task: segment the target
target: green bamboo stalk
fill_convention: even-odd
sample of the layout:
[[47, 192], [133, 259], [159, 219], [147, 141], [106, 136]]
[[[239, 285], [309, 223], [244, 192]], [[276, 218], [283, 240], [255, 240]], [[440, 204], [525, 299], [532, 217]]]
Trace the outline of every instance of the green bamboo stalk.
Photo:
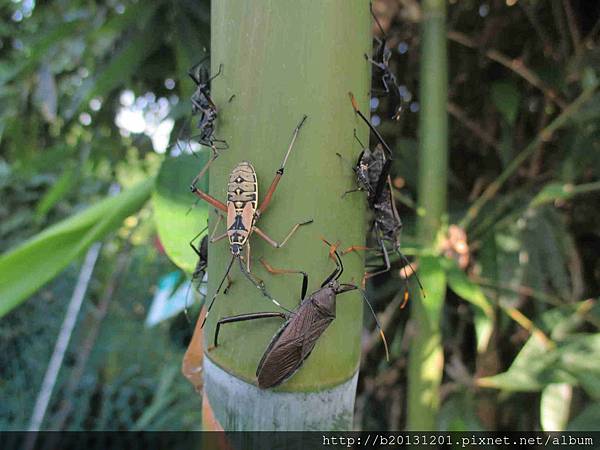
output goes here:
[[[300, 275], [275, 276], [268, 274], [257, 261], [262, 256], [274, 267], [305, 270], [310, 276], [309, 292], [313, 292], [335, 267], [320, 236], [333, 242], [339, 239], [344, 247], [365, 242], [365, 198], [359, 194], [340, 196], [355, 185], [351, 164], [360, 150], [353, 139], [353, 128], [357, 129], [362, 140], [368, 140], [368, 130], [354, 114], [348, 96], [349, 90], [355, 94], [363, 110], [368, 111], [370, 68], [363, 55], [371, 51], [371, 28], [368, 2], [339, 0], [324, 2], [285, 0], [221, 0], [212, 4], [212, 34], [211, 65], [214, 71], [223, 63], [223, 73], [212, 82], [212, 94], [220, 109], [216, 136], [227, 140], [230, 148], [223, 151], [210, 170], [210, 194], [225, 201], [229, 171], [243, 159], [252, 162], [258, 174], [260, 203], [283, 158], [294, 128], [304, 114], [308, 115], [269, 209], [260, 219], [259, 227], [275, 239], [280, 241], [294, 223], [312, 218], [314, 223], [300, 228], [283, 249], [273, 249], [256, 235], [251, 236], [253, 273], [264, 281], [270, 293], [289, 309], [295, 308], [300, 302]], [[346, 430], [351, 427], [355, 380], [359, 359], [363, 304], [360, 295], [355, 292], [338, 297], [337, 316], [301, 369], [276, 391], [262, 391], [254, 387], [257, 365], [271, 338], [283, 322], [277, 318], [226, 325], [221, 331], [218, 348], [205, 352], [205, 389], [216, 418], [225, 429], [306, 429], [321, 421], [321, 427]], [[232, 270], [233, 284], [227, 295], [218, 296], [205, 328], [205, 346], [211, 345], [217, 319], [227, 315], [278, 309], [248, 282], [235, 264]], [[231, 257], [226, 240], [209, 246], [209, 274], [208, 299], [212, 297]], [[345, 271], [340, 281], [359, 283], [363, 272], [363, 255], [349, 254], [344, 259]], [[334, 395], [343, 396], [334, 410], [309, 410], [301, 398]], [[343, 154], [345, 161], [338, 158], [336, 152]]]
[[[447, 65], [445, 20], [446, 10], [445, 0], [424, 0], [423, 7], [421, 65], [419, 171], [419, 236], [425, 248], [433, 248], [438, 231], [446, 214], [447, 180], [448, 157], [447, 152]], [[439, 406], [439, 391], [443, 370], [443, 354], [441, 344], [440, 318], [445, 290], [445, 276], [434, 257], [421, 259], [420, 268], [428, 295], [427, 300], [416, 299], [411, 310], [416, 332], [413, 338], [409, 359], [408, 390], [408, 411], [407, 428], [411, 430], [433, 430]]]

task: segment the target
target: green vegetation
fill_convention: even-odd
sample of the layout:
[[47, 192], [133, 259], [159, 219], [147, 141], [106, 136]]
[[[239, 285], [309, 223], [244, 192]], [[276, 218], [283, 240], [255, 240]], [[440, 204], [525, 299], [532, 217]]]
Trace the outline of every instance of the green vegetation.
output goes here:
[[[285, 249], [273, 250], [253, 235], [253, 254], [278, 267], [307, 269], [314, 289], [333, 266], [319, 237], [341, 241], [341, 248], [365, 242], [364, 197], [359, 194], [340, 195], [353, 187], [353, 174], [336, 152], [353, 162], [359, 150], [351, 135], [354, 127], [365, 142], [366, 129], [353, 113], [346, 93], [353, 90], [362, 108], [368, 112], [370, 25], [377, 36], [381, 33], [368, 16], [368, 4], [222, 1], [210, 6], [208, 1], [34, 2], [22, 0], [0, 6], [0, 332], [6, 350], [0, 358], [0, 429], [25, 429], [86, 250], [96, 240], [104, 243], [42, 427], [69, 429], [199, 429], [200, 403], [178, 369], [190, 332], [182, 314], [147, 330], [143, 324], [160, 278], [176, 269], [191, 274], [197, 260], [187, 243], [214, 215], [201, 201], [196, 206], [187, 186], [209, 153], [184, 139], [195, 131], [189, 99], [194, 87], [186, 71], [211, 52], [212, 72], [222, 63], [224, 74], [213, 82], [213, 95], [220, 108], [216, 134], [230, 142], [202, 186], [224, 201], [226, 175], [240, 158], [252, 160], [264, 195], [300, 117], [309, 114], [271, 207], [261, 220], [263, 230], [278, 240], [293, 222], [311, 217], [316, 221], [300, 230]], [[372, 101], [371, 116], [394, 151], [392, 183], [403, 223], [403, 252], [411, 258], [425, 289], [425, 298], [411, 280], [411, 301], [401, 310], [405, 271], [396, 257], [391, 271], [370, 280], [366, 288], [390, 341], [391, 361], [386, 364], [378, 334], [367, 317], [356, 403], [354, 429], [597, 430], [600, 405], [600, 308], [599, 162], [600, 110], [598, 44], [600, 6], [567, 0], [547, 4], [537, 1], [477, 2], [463, 1], [379, 2], [372, 5], [386, 32], [405, 107], [399, 122], [390, 120], [396, 105], [392, 96]], [[361, 303], [358, 295], [348, 294], [338, 299], [338, 317], [304, 366], [282, 389], [293, 391], [318, 391], [349, 379], [359, 363]], [[231, 325], [223, 334], [223, 345], [209, 357], [237, 377], [251, 382], [259, 358], [277, 323]], [[219, 315], [274, 308], [247, 283], [236, 266], [230, 295], [218, 297], [206, 329], [210, 335]], [[298, 303], [299, 278], [269, 276], [255, 260], [252, 269], [289, 308]], [[229, 254], [223, 241], [211, 246], [209, 294], [215, 291]], [[346, 254], [344, 280], [360, 281], [362, 255]], [[380, 75], [374, 71], [371, 87], [381, 89]]]

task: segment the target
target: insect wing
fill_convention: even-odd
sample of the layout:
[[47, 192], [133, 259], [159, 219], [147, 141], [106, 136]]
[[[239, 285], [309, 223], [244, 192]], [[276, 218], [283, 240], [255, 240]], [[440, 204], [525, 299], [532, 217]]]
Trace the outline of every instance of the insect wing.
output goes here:
[[314, 348], [318, 339], [333, 320], [336, 315], [317, 309], [311, 301], [306, 301], [296, 312], [292, 318], [282, 326], [271, 341], [262, 358], [257, 369], [257, 374], [259, 387], [264, 388], [275, 387], [290, 377], [298, 370]]

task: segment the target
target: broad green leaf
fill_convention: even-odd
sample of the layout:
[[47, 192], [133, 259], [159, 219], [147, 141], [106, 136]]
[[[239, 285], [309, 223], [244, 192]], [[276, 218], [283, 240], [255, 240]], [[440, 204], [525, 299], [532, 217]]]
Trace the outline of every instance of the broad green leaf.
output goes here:
[[491, 97], [494, 104], [498, 110], [503, 116], [507, 123], [511, 125], [515, 122], [519, 108], [520, 99], [521, 97], [520, 93], [514, 84], [506, 81], [500, 81], [492, 84], [491, 89]]
[[[196, 197], [190, 193], [189, 187], [192, 180], [207, 162], [209, 153], [207, 149], [203, 149], [197, 157], [190, 155], [183, 155], [176, 158], [165, 159], [157, 176], [155, 189], [152, 196], [152, 200], [154, 211], [154, 218], [162, 245], [170, 259], [178, 266], [189, 273], [193, 272], [197, 262], [197, 257], [189, 245], [190, 240], [200, 232], [207, 224], [208, 211], [207, 204], [201, 201], [194, 204]], [[208, 176], [199, 182], [200, 189], [205, 189], [208, 185]]]
[[56, 276], [71, 262], [83, 253], [89, 246], [120, 226], [124, 219], [138, 211], [148, 199], [153, 183], [152, 178], [114, 197], [105, 199], [81, 212], [50, 227], [11, 251], [0, 257], [0, 318], [25, 300], [42, 286]]
[[572, 396], [572, 386], [564, 383], [549, 384], [542, 392], [540, 404], [540, 419], [543, 431], [564, 431], [568, 422], [569, 412]]

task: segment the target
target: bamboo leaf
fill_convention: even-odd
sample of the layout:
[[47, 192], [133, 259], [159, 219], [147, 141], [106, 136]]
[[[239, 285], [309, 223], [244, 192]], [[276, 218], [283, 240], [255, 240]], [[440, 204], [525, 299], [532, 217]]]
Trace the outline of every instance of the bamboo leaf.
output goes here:
[[13, 250], [0, 257], [0, 317], [2, 317], [21, 303], [46, 283], [56, 276], [71, 262], [83, 253], [89, 246], [120, 226], [124, 219], [139, 210], [150, 195], [153, 180], [147, 180], [115, 197], [105, 199], [78, 214], [50, 227]]
[[[155, 222], [161, 242], [169, 258], [178, 266], [189, 273], [193, 272], [197, 262], [197, 257], [189, 245], [189, 241], [207, 225], [208, 210], [206, 202], [200, 202], [194, 205], [194, 196], [190, 193], [189, 186], [193, 178], [206, 163], [210, 152], [206, 149], [197, 157], [190, 155], [183, 155], [176, 158], [169, 158], [164, 161], [157, 177], [155, 189], [152, 196]], [[208, 175], [199, 184], [200, 188], [205, 190], [208, 185]]]
[[36, 206], [35, 217], [38, 222], [42, 220], [51, 209], [69, 192], [70, 192], [73, 185], [77, 179], [75, 167], [71, 167], [66, 169], [40, 200]]

